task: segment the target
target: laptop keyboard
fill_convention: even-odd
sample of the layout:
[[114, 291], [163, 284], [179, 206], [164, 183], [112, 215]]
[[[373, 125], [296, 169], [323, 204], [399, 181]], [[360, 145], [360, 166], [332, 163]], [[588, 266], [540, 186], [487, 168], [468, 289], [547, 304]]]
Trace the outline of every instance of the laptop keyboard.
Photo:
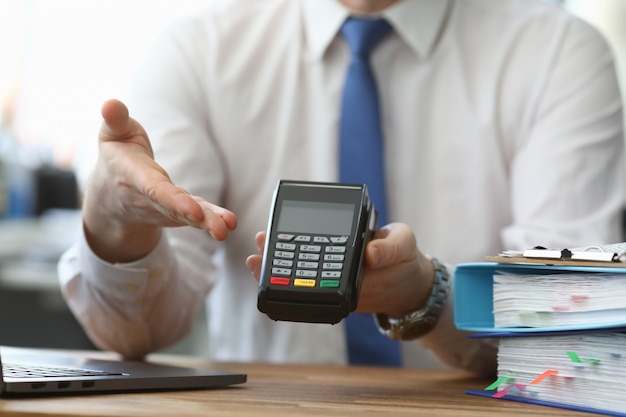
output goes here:
[[60, 377], [102, 376], [113, 375], [123, 375], [120, 373], [84, 369], [59, 367], [39, 366], [19, 364], [11, 364], [3, 363], [2, 370], [4, 377], [23, 378]]

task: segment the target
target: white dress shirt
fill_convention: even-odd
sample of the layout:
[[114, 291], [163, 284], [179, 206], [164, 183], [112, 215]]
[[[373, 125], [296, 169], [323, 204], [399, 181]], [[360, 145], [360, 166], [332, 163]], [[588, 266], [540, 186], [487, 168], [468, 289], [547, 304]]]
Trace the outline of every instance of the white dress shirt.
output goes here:
[[[343, 326], [272, 321], [257, 310], [257, 284], [244, 264], [247, 256], [256, 252], [254, 233], [265, 229], [277, 179], [337, 180], [338, 108], [350, 51], [337, 31], [350, 12], [336, 0], [213, 0], [205, 11], [173, 24], [160, 39], [135, 82], [129, 112], [148, 130], [157, 159], [177, 185], [237, 213], [238, 228], [225, 242], [217, 242], [203, 232], [189, 228], [168, 229], [152, 254], [132, 264], [112, 265], [97, 259], [83, 239], [67, 251], [59, 264], [60, 278], [70, 306], [98, 346], [136, 356], [157, 349], [184, 336], [206, 298], [211, 356], [216, 360], [334, 363], [346, 362]], [[602, 38], [592, 27], [553, 4], [531, 0], [410, 0], [397, 3], [383, 12], [395, 31], [374, 50], [371, 60], [379, 87], [382, 105], [390, 221], [407, 223], [415, 233], [419, 248], [451, 266], [459, 262], [480, 261], [505, 249], [524, 249], [538, 244], [563, 248], [620, 241], [619, 213], [624, 199], [622, 108], [611, 52]], [[454, 330], [450, 301], [437, 329], [419, 341], [449, 365], [481, 370], [492, 365], [482, 363], [489, 345]], [[424, 351], [404, 355], [423, 367], [433, 359], [419, 360]], [[406, 348], [417, 348], [420, 342], [409, 342]]]

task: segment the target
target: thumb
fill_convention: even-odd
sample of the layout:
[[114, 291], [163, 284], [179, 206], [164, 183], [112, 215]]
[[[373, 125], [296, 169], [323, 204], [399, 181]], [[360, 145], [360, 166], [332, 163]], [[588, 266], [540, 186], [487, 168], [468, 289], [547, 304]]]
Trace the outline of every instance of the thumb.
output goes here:
[[130, 118], [128, 109], [125, 104], [118, 100], [114, 99], [111, 99], [104, 102], [101, 109], [101, 114], [103, 118], [103, 122], [101, 128], [101, 140], [114, 140], [130, 136], [132, 133], [132, 123]]
[[101, 113], [103, 120], [100, 130], [99, 137], [100, 143], [107, 142], [131, 142], [141, 147], [151, 159], [153, 155], [152, 147], [144, 128], [137, 122], [129, 116], [129, 111], [126, 105], [117, 99], [111, 99], [104, 102], [101, 109]]
[[402, 263], [413, 261], [417, 255], [417, 246], [414, 234], [408, 226], [400, 223], [392, 223], [378, 230], [373, 240], [368, 243], [366, 250], [366, 262], [369, 267], [374, 269], [378, 269], [387, 267]]

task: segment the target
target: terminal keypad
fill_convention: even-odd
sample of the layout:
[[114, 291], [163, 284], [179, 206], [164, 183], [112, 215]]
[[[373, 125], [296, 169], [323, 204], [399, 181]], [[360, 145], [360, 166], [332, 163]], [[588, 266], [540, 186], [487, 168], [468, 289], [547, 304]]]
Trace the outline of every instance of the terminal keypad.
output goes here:
[[344, 266], [346, 247], [348, 236], [341, 235], [337, 236], [304, 235], [285, 233], [279, 233], [276, 237], [276, 242], [272, 259], [272, 272], [270, 280], [270, 285], [298, 287], [302, 288], [339, 288]]

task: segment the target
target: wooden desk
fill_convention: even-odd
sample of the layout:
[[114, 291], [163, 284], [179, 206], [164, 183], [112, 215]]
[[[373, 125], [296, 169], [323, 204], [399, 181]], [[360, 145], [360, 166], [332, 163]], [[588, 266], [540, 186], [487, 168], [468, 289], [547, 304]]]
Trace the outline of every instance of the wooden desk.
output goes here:
[[219, 364], [215, 368], [248, 373], [248, 383], [223, 389], [179, 392], [160, 392], [125, 394], [88, 395], [82, 396], [0, 400], [0, 413], [3, 417], [24, 416], [103, 416], [231, 417], [366, 416], [461, 416], [466, 417], [509, 416], [573, 416], [588, 417], [592, 414], [473, 396], [464, 393], [467, 388], [481, 389], [493, 381], [473, 377], [463, 373], [449, 372], [356, 367], [307, 366], [250, 364]]

